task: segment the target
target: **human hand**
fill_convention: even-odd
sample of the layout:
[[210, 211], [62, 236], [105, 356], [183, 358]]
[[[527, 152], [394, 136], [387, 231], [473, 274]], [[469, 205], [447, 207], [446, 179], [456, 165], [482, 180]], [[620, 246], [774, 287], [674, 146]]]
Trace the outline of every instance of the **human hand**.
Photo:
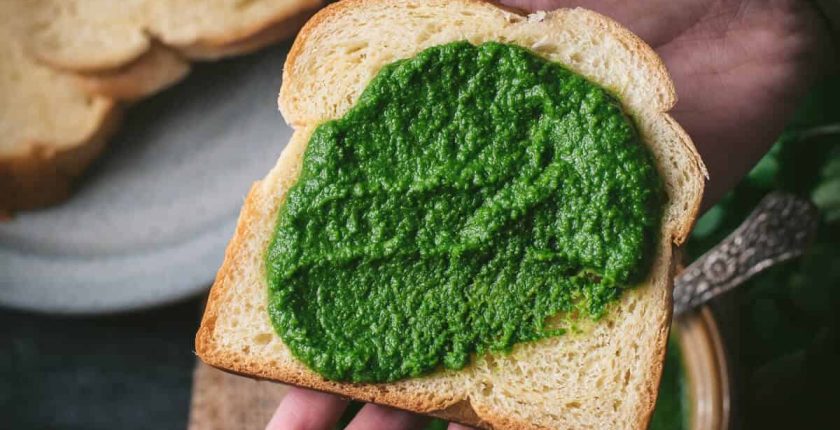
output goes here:
[[[328, 430], [333, 429], [347, 406], [347, 401], [332, 395], [293, 387], [286, 395], [265, 430]], [[426, 417], [373, 404], [366, 404], [346, 428], [348, 430], [366, 430], [370, 429], [393, 430], [408, 430], [421, 429], [430, 420]], [[448, 430], [468, 430], [472, 428], [453, 423], [448, 425]]]
[[[832, 53], [826, 26], [807, 0], [502, 0], [507, 5], [529, 11], [581, 6], [612, 17], [641, 37], [659, 53], [669, 70], [677, 90], [679, 101], [672, 114], [693, 139], [710, 172], [704, 205], [708, 206], [716, 201], [739, 181], [776, 139], [809, 86], [830, 65]], [[331, 395], [295, 388], [287, 394], [266, 430], [304, 429], [315, 430], [333, 429], [348, 402]], [[365, 405], [347, 429], [390, 429], [399, 430], [420, 428], [425, 422], [424, 417], [376, 405]], [[468, 428], [455, 424], [450, 424], [449, 430]]]
[[666, 65], [675, 84], [679, 100], [672, 114], [690, 135], [708, 168], [710, 176], [704, 199], [705, 208], [716, 202], [742, 178], [769, 148], [781, 132], [811, 84], [836, 61], [827, 25], [810, 0], [500, 0], [503, 4], [529, 11], [581, 6], [611, 17], [638, 35], [656, 50]]

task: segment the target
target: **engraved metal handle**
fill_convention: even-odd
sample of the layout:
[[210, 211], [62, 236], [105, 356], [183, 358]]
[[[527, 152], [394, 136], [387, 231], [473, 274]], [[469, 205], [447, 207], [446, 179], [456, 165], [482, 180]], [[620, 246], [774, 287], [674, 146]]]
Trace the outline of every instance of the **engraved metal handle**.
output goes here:
[[687, 267], [675, 280], [674, 297], [674, 314], [678, 315], [697, 307], [743, 283], [756, 274], [769, 267], [803, 254], [810, 243], [818, 225], [819, 215], [817, 210], [809, 201], [787, 193], [775, 192], [766, 196], [744, 222], [731, 234], [719, 244]]

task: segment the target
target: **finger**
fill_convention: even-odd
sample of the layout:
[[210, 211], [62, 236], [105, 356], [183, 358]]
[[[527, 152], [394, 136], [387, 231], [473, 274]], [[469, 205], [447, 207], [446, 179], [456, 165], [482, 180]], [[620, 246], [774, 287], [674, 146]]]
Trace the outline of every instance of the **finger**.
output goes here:
[[744, 2], [743, 8], [733, 8], [723, 5], [714, 8], [710, 14], [681, 36], [657, 50], [669, 71], [680, 99], [671, 113], [692, 139], [710, 173], [703, 197], [702, 213], [739, 183], [776, 141], [814, 80], [819, 69], [814, 61], [825, 57], [807, 29], [818, 28], [814, 17], [795, 8], [778, 7], [772, 2]]
[[476, 430], [472, 427], [471, 427], [456, 423], [450, 423], [448, 427], [448, 430]]
[[385, 430], [405, 430], [420, 429], [428, 420], [429, 418], [407, 412], [398, 410], [383, 406], [369, 404], [364, 406], [348, 426], [345, 430], [366, 430], [370, 429]]
[[333, 428], [347, 405], [348, 401], [329, 394], [298, 388], [291, 388], [285, 396], [267, 426], [265, 430], [328, 430]]

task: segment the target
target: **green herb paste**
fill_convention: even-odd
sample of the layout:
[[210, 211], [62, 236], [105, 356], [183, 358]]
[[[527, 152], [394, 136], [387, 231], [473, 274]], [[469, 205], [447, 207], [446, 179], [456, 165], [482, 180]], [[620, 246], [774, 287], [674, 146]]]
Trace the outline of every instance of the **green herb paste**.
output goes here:
[[274, 236], [267, 253], [270, 317], [278, 333], [297, 358], [328, 379], [360, 382], [387, 381], [426, 374], [441, 366], [459, 370], [470, 362], [470, 353], [509, 351], [514, 344], [562, 334], [573, 317], [601, 317], [608, 303], [647, 275], [659, 228], [664, 195], [652, 158], [617, 101], [603, 89], [577, 75], [522, 48], [499, 43], [471, 44], [460, 42], [433, 47], [383, 68], [344, 117], [323, 123], [314, 132], [305, 151], [301, 173], [281, 207]]

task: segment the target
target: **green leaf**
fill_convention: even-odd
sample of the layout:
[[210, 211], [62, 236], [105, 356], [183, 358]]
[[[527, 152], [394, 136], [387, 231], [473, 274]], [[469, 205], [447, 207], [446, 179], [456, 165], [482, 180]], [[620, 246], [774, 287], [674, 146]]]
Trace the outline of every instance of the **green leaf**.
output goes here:
[[725, 213], [723, 206], [717, 205], [707, 211], [696, 223], [693, 233], [696, 238], [701, 239], [706, 238], [721, 226]]
[[832, 223], [840, 220], [840, 176], [829, 181], [821, 183], [812, 193], [812, 199], [822, 213], [828, 223]]
[[770, 188], [775, 184], [780, 168], [780, 164], [776, 156], [779, 146], [773, 146], [773, 150], [760, 160], [758, 164], [752, 169], [747, 178], [753, 185], [762, 188]]

